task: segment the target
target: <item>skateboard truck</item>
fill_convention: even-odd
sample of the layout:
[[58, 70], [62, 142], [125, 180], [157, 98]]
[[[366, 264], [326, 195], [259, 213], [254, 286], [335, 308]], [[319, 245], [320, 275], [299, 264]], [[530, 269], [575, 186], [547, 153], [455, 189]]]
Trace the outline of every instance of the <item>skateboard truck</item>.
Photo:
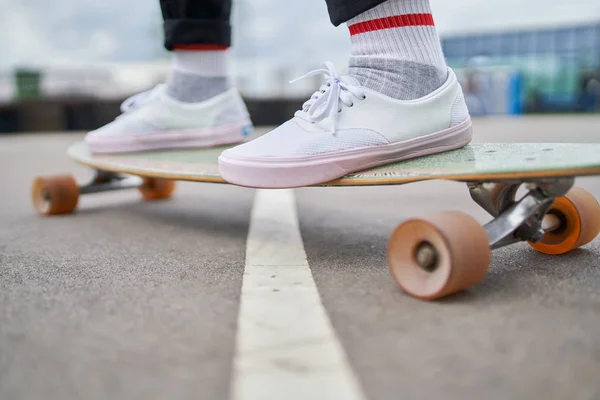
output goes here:
[[[538, 242], [546, 232], [555, 230], [560, 227], [561, 219], [553, 214], [547, 214], [556, 198], [565, 195], [574, 184], [574, 178], [561, 178], [557, 179], [526, 183], [525, 187], [529, 190], [527, 194], [517, 201], [516, 195], [523, 182], [471, 182], [467, 183], [472, 199], [491, 215], [495, 218], [484, 226], [491, 249], [497, 249], [521, 241]], [[425, 272], [432, 272], [438, 267], [439, 257], [435, 248], [431, 243], [424, 241], [418, 245], [415, 254], [415, 261]]]
[[125, 176], [125, 175], [113, 172], [100, 170], [95, 170], [94, 176], [87, 184], [79, 186], [79, 193], [82, 194], [98, 193], [126, 189], [139, 188], [143, 183], [143, 178], [136, 176]]
[[[482, 227], [475, 218], [467, 214], [455, 211], [442, 212], [421, 218], [408, 220], [399, 225], [391, 235], [388, 244], [388, 265], [395, 282], [409, 295], [424, 300], [436, 300], [478, 284], [486, 276], [491, 260], [492, 250], [524, 241], [539, 252], [547, 254], [563, 254], [589, 243], [600, 233], [600, 206], [591, 194], [582, 189], [573, 187], [575, 177], [559, 177], [528, 180], [478, 181], [468, 181], [467, 185], [472, 199], [494, 218]], [[522, 187], [527, 192], [517, 200], [517, 194]]]
[[561, 221], [559, 217], [554, 214], [547, 214], [556, 198], [564, 195], [570, 190], [574, 183], [574, 177], [551, 179], [529, 182], [524, 185], [528, 191], [520, 200], [516, 200], [517, 191], [522, 186], [522, 182], [509, 182], [503, 183], [479, 182], [467, 183], [472, 199], [491, 215], [495, 218], [484, 226], [489, 239], [489, 245], [493, 250], [520, 241], [525, 241], [536, 243], [541, 240], [545, 233], [559, 228]]
[[34, 180], [32, 188], [32, 200], [37, 211], [42, 215], [68, 214], [73, 212], [77, 206], [80, 195], [105, 192], [126, 189], [138, 189], [144, 200], [151, 201], [170, 198], [175, 188], [175, 181], [166, 179], [148, 177], [130, 176], [114, 172], [96, 169], [92, 178], [89, 182], [80, 186], [72, 175], [62, 175], [47, 177], [39, 177]]

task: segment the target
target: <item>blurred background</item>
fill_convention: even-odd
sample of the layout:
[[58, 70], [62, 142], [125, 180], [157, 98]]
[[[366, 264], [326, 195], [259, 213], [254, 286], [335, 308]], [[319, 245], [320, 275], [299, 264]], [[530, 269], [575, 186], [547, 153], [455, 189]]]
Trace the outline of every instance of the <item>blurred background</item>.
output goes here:
[[[148, 89], [165, 80], [169, 64], [169, 55], [162, 46], [162, 19], [157, 0], [105, 0], [98, 2], [75, 0], [0, 0], [0, 134], [28, 131], [65, 131], [90, 130], [109, 122], [119, 113], [119, 104], [130, 95]], [[579, 0], [571, 2], [540, 0], [432, 0], [434, 15], [449, 65], [457, 71], [466, 93], [471, 113], [475, 116], [553, 113], [597, 113], [600, 109], [600, 0]], [[235, 0], [232, 20], [234, 31], [232, 74], [235, 82], [246, 99], [256, 125], [274, 125], [285, 121], [317, 86], [314, 80], [304, 80], [291, 85], [288, 81], [318, 67], [325, 59], [334, 62], [340, 71], [344, 71], [349, 53], [349, 37], [346, 26], [335, 28], [330, 24], [323, 0]]]

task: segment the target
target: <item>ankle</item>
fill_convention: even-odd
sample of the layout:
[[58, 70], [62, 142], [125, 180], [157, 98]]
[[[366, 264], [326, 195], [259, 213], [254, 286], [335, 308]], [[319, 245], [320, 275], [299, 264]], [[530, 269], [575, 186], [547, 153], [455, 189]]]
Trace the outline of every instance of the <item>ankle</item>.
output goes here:
[[352, 57], [350, 60], [348, 73], [356, 78], [362, 86], [399, 100], [414, 100], [426, 96], [439, 88], [446, 82], [448, 75], [447, 67], [443, 71], [436, 66], [398, 59], [367, 57]]
[[174, 50], [171, 67], [167, 83], [167, 94], [177, 100], [184, 102], [198, 102], [206, 100], [227, 91], [231, 86], [228, 73], [229, 55], [227, 50], [212, 50], [204, 51]]
[[182, 50], [174, 50], [171, 65], [171, 69], [191, 75], [199, 75], [209, 77], [225, 77], [229, 75], [228, 71], [229, 65], [229, 50], [200, 50], [196, 51]]

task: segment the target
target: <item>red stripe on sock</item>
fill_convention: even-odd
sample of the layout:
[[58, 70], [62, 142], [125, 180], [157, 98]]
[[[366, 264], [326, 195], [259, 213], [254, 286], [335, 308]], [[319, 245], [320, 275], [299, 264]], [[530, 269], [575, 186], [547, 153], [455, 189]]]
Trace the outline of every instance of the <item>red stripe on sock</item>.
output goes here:
[[228, 46], [212, 44], [199, 44], [197, 45], [175, 45], [172, 47], [176, 50], [200, 51], [216, 51], [223, 50], [223, 51], [228, 49]]
[[349, 26], [350, 35], [360, 34], [372, 31], [394, 28], [416, 26], [435, 26], [432, 14], [404, 14], [360, 22]]

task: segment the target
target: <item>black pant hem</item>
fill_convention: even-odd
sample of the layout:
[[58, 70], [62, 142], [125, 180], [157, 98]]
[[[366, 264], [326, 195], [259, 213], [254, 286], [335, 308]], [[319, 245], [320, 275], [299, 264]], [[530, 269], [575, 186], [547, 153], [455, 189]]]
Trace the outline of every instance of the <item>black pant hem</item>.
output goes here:
[[336, 27], [343, 23], [376, 6], [386, 1], [387, 0], [326, 0], [328, 10], [331, 23]]
[[165, 40], [164, 46], [167, 50], [171, 50], [178, 45], [215, 45], [229, 47], [231, 46], [231, 26], [228, 21], [193, 19], [169, 19], [164, 22]]

